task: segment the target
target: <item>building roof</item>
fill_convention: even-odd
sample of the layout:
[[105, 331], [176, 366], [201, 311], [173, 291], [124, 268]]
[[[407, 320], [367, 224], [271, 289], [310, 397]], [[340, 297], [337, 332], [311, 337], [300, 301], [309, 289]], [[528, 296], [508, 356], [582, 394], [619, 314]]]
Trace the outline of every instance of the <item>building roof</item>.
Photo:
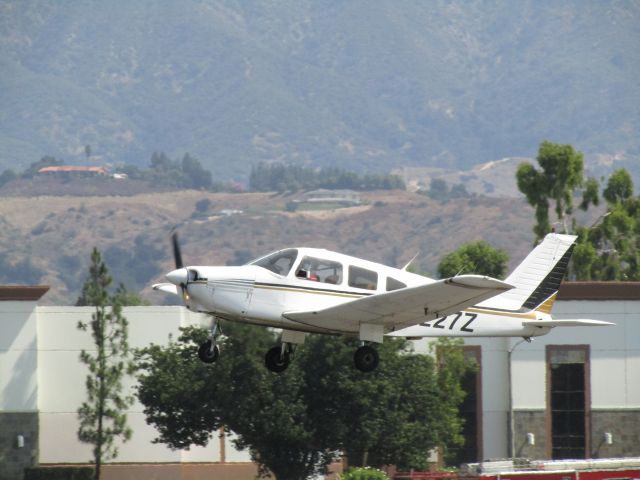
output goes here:
[[38, 301], [50, 288], [48, 285], [0, 285], [0, 301]]
[[640, 300], [640, 282], [632, 281], [608, 281], [604, 282], [594, 281], [575, 281], [573, 282], [563, 282], [560, 287], [557, 298], [559, 300]]
[[38, 170], [38, 173], [64, 173], [68, 172], [73, 173], [93, 173], [106, 175], [108, 173], [105, 167], [97, 166], [82, 166], [64, 165], [59, 166], [52, 166], [44, 167]]

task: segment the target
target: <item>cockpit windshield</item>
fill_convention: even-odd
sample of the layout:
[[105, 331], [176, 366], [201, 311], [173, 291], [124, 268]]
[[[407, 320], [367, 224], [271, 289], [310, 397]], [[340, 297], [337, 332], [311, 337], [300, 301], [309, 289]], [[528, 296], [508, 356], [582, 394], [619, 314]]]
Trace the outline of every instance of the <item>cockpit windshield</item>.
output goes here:
[[251, 263], [252, 265], [256, 265], [267, 269], [277, 274], [284, 276], [288, 275], [298, 255], [298, 249], [286, 249], [271, 254], [261, 258]]

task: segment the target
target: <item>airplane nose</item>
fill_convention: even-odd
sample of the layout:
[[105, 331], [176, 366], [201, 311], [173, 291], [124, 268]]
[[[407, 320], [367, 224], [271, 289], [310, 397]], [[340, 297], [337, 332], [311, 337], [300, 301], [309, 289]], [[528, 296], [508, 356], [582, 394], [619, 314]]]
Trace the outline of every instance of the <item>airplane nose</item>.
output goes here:
[[172, 283], [176, 285], [186, 284], [188, 280], [188, 272], [186, 268], [182, 268], [169, 272], [165, 277]]

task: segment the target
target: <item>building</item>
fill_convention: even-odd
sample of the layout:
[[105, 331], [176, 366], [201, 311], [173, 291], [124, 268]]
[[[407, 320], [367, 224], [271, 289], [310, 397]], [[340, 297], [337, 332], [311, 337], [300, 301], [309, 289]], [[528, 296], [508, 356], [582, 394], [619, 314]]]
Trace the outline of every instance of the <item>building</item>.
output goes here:
[[64, 177], [73, 176], [108, 176], [109, 174], [108, 170], [104, 167], [98, 166], [84, 166], [62, 165], [57, 166], [50, 166], [41, 168], [38, 170], [38, 174], [47, 175], [66, 176]]
[[[589, 283], [563, 284], [553, 312], [559, 318], [593, 318], [616, 322], [616, 327], [557, 329], [529, 344], [517, 338], [468, 339], [465, 348], [467, 356], [476, 360], [480, 368], [464, 381], [469, 394], [462, 410], [466, 420], [467, 445], [460, 453], [460, 461], [473, 462], [490, 458], [526, 457], [532, 459], [640, 456], [640, 283]], [[90, 446], [78, 442], [76, 410], [84, 398], [84, 367], [78, 360], [80, 350], [92, 348], [90, 336], [75, 329], [79, 320], [90, 321], [92, 307], [40, 306], [36, 303], [49, 288], [43, 286], [0, 286], [0, 478], [19, 478], [23, 468], [34, 463], [47, 464], [86, 463], [91, 457]], [[117, 463], [104, 468], [104, 479], [122, 478], [125, 473], [139, 479], [153, 478], [159, 468], [174, 478], [200, 478], [217, 473], [229, 478], [254, 479], [256, 470], [247, 453], [235, 450], [228, 437], [213, 441], [205, 448], [196, 447], [188, 451], [173, 451], [152, 441], [156, 433], [145, 421], [141, 405], [136, 403], [127, 414], [135, 435], [122, 449]], [[130, 325], [130, 345], [134, 347], [166, 343], [169, 334], [177, 335], [179, 327], [207, 321], [181, 307], [126, 307], [124, 311]], [[428, 351], [428, 339], [415, 342], [417, 351]], [[511, 416], [513, 420], [513, 436], [510, 427]]]
[[307, 203], [333, 203], [348, 206], [355, 206], [360, 205], [361, 201], [359, 193], [352, 190], [339, 190], [320, 189], [311, 191], [305, 193], [302, 198], [297, 201]]

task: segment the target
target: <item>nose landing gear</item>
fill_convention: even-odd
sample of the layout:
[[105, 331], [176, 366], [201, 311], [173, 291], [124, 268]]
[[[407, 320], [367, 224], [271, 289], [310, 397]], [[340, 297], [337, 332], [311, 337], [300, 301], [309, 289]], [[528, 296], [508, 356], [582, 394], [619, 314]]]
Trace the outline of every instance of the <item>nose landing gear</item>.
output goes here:
[[210, 337], [198, 347], [198, 357], [203, 363], [210, 364], [216, 362], [219, 357], [220, 352], [217, 344], [217, 340], [221, 334], [221, 330], [218, 325], [218, 319], [214, 317]]
[[210, 364], [216, 362], [219, 357], [219, 347], [215, 344], [213, 339], [208, 339], [207, 341], [203, 342], [200, 346], [198, 350], [198, 356], [200, 360], [204, 363]]

